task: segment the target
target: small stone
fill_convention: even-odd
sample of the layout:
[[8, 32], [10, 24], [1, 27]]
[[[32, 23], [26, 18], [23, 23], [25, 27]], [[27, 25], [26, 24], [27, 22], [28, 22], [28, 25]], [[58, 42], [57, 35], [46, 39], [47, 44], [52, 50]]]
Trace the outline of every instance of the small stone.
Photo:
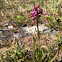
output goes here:
[[7, 27], [9, 28], [7, 29], [13, 29], [13, 26], [11, 25]]
[[2, 31], [0, 31], [0, 34], [2, 34]]

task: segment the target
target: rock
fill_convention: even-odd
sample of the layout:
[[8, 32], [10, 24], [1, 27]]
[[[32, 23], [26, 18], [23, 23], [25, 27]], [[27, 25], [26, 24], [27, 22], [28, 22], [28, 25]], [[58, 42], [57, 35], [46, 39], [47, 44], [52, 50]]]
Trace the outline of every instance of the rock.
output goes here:
[[13, 29], [13, 25], [9, 25], [11, 26], [8, 26], [8, 29]]
[[0, 31], [0, 34], [2, 34], [2, 31]]
[[[37, 26], [32, 26], [30, 27], [22, 27], [22, 30], [29, 33], [36, 34], [37, 34]], [[40, 25], [39, 26], [39, 31], [41, 32], [46, 29], [47, 31], [48, 27], [44, 26], [44, 24]]]
[[1, 29], [0, 31], [2, 31], [2, 34], [0, 36], [0, 44], [2, 45], [6, 44], [4, 43], [8, 41], [11, 40], [11, 35], [12, 31], [9, 30], [11, 29]]

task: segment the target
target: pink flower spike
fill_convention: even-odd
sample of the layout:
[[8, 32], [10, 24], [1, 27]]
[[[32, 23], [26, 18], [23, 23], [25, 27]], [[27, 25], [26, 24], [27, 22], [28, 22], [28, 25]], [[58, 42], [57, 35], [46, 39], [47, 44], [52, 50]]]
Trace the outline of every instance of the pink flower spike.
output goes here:
[[[45, 15], [47, 15], [43, 13], [43, 9], [41, 7], [40, 9], [40, 4], [37, 4], [37, 6], [32, 7], [31, 14], [30, 14], [34, 24], [35, 19], [39, 18], [40, 16], [44, 14]], [[38, 18], [37, 16], [38, 14]]]

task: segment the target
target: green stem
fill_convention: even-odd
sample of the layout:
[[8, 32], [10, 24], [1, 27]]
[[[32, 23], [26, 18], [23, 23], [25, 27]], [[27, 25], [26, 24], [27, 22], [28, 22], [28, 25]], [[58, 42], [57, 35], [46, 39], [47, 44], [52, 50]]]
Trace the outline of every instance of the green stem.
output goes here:
[[37, 30], [38, 40], [39, 44], [38, 45], [39, 51], [40, 49], [40, 36], [39, 27], [38, 23], [39, 21], [38, 20], [39, 18], [37, 13]]

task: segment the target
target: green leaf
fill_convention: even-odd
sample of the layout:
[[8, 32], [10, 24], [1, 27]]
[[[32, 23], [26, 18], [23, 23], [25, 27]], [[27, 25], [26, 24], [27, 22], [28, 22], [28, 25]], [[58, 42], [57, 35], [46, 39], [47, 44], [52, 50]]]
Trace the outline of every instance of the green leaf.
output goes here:
[[57, 56], [58, 52], [58, 50], [56, 54], [50, 61], [51, 62], [53, 62]]
[[56, 4], [56, 0], [53, 0], [53, 3], [54, 9], [55, 11]]
[[44, 56], [43, 49], [41, 53], [40, 51], [41, 55], [41, 62], [43, 60]]
[[41, 18], [42, 21], [46, 16], [44, 14]]

